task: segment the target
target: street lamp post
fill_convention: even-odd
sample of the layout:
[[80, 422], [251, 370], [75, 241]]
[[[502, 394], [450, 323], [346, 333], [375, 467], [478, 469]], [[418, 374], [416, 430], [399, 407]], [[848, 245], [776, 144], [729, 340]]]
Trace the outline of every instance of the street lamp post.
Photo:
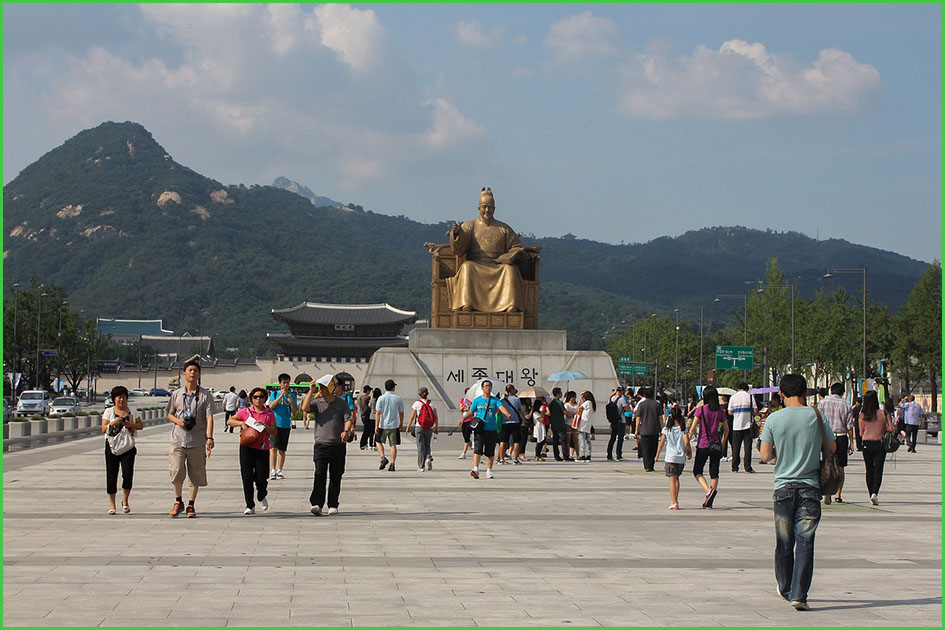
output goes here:
[[760, 285], [757, 292], [762, 293], [766, 289], [790, 289], [791, 293], [791, 370], [796, 372], [795, 357], [795, 289], [793, 284], [786, 285]]
[[867, 363], [866, 350], [866, 303], [867, 281], [867, 268], [856, 268], [854, 269], [828, 269], [823, 278], [830, 278], [834, 275], [849, 274], [862, 274], [862, 370], [861, 379], [867, 379], [866, 367]]
[[14, 305], [13, 343], [13, 376], [11, 380], [11, 384], [13, 387], [12, 398], [12, 402], [14, 409], [17, 401], [17, 384], [12, 382], [16, 378], [18, 359], [17, 332], [18, 295], [18, 289], [20, 285], [17, 283], [13, 283]]
[[678, 368], [679, 354], [679, 309], [675, 307], [674, 311], [676, 316], [675, 331], [675, 352], [674, 375], [674, 392], [677, 397], [679, 394]]
[[[34, 382], [35, 389], [41, 389], [40, 382], [40, 371], [39, 367], [40, 363], [40, 335], [42, 306], [42, 299], [48, 295], [43, 290], [37, 297], [37, 337], [35, 373]], [[42, 288], [43, 284], [39, 286]]]
[[[714, 302], [718, 303], [723, 299], [742, 299], [744, 302], [744, 344], [747, 348], [748, 322], [748, 295], [717, 295]], [[743, 376], [747, 377], [747, 370], [743, 370]]]
[[56, 385], [61, 389], [60, 381], [61, 377], [61, 364], [62, 360], [61, 355], [61, 337], [62, 313], [63, 307], [68, 305], [68, 300], [61, 300], [59, 303], [59, 317], [57, 339], [57, 380]]

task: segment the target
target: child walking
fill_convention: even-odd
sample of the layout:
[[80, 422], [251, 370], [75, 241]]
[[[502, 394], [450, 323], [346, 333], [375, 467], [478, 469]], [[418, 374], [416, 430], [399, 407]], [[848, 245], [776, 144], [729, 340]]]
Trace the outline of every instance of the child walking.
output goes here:
[[685, 427], [682, 412], [679, 406], [671, 407], [669, 418], [666, 425], [662, 430], [656, 456], [657, 462], [664, 446], [666, 447], [665, 464], [665, 474], [669, 479], [669, 487], [671, 502], [669, 510], [679, 510], [678, 497], [680, 485], [680, 476], [683, 472], [686, 460], [692, 457], [690, 445], [685, 433]]

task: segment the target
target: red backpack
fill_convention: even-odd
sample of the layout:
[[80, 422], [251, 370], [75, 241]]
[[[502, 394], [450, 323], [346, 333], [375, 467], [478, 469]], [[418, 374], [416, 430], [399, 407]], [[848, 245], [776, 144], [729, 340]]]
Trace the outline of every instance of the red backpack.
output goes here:
[[418, 414], [418, 423], [422, 429], [427, 429], [434, 428], [434, 416], [430, 400], [425, 400], [421, 402], [421, 408]]

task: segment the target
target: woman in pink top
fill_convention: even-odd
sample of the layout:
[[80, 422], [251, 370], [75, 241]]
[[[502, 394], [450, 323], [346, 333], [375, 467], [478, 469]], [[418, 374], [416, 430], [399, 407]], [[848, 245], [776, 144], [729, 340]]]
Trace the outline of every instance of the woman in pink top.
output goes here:
[[880, 407], [876, 391], [867, 391], [863, 397], [863, 404], [858, 420], [859, 427], [863, 448], [863, 454], [866, 471], [866, 482], [872, 506], [878, 505], [878, 495], [881, 484], [886, 453], [881, 440], [885, 432], [895, 430], [891, 417]]
[[456, 427], [461, 430], [464, 440], [464, 445], [463, 450], [458, 459], [466, 459], [466, 453], [472, 446], [472, 430], [470, 424], [473, 416], [465, 417], [471, 405], [471, 401], [464, 396], [460, 401], [460, 424]]
[[239, 445], [239, 460], [246, 507], [243, 514], [250, 515], [255, 513], [254, 484], [257, 492], [257, 497], [263, 510], [268, 510], [267, 494], [268, 490], [270, 435], [276, 434], [276, 417], [266, 403], [269, 395], [265, 389], [258, 387], [252, 390], [249, 397], [251, 405], [241, 409], [227, 420], [227, 425], [241, 429], [241, 434], [249, 427], [256, 429], [260, 434], [258, 439], [250, 445]]

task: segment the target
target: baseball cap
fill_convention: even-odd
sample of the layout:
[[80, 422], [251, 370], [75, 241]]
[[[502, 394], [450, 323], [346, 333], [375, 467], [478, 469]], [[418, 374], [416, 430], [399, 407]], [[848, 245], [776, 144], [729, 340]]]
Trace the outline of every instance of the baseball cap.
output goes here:
[[396, 385], [395, 381], [393, 379], [389, 379], [385, 381], [385, 390], [389, 391], [393, 389]]

